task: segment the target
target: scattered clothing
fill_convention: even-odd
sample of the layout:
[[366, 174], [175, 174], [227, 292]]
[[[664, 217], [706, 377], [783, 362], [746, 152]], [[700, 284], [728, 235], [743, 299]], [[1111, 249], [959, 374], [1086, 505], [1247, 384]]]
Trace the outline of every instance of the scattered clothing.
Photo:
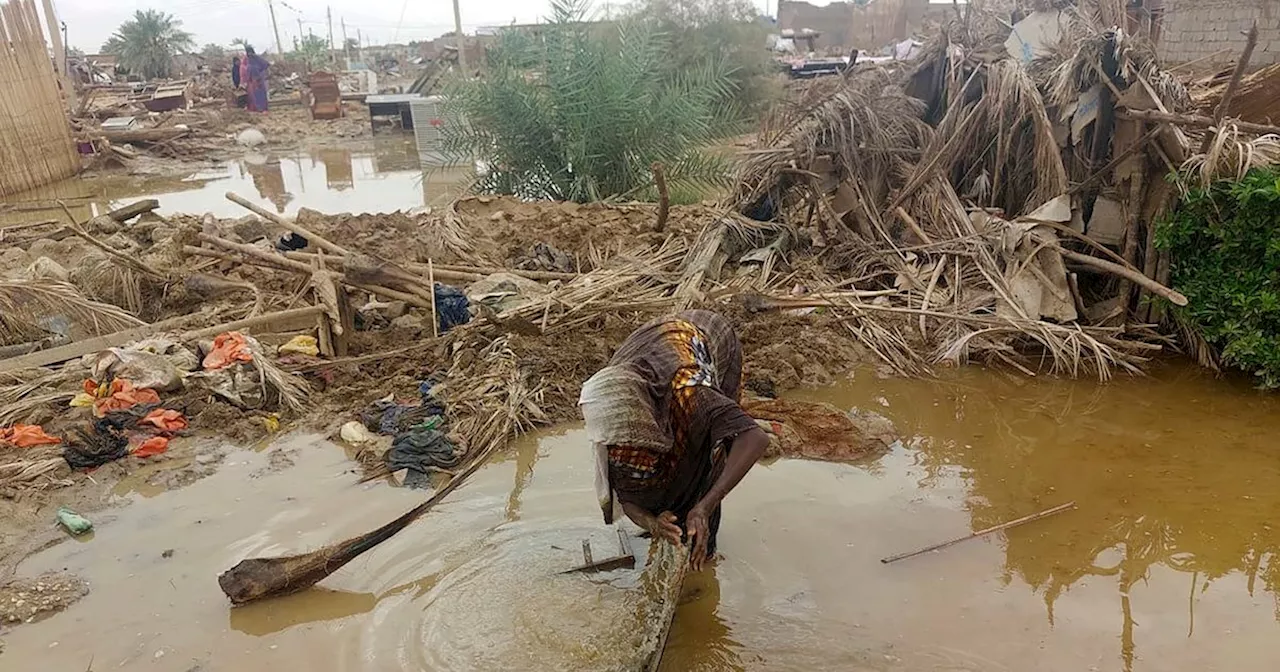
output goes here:
[[304, 250], [309, 244], [309, 240], [304, 236], [291, 231], [285, 233], [276, 241], [275, 246], [276, 249], [283, 252]]
[[220, 334], [215, 338], [212, 349], [205, 357], [203, 361], [203, 368], [207, 371], [222, 369], [237, 363], [247, 363], [253, 361], [253, 355], [245, 336], [241, 332], [232, 331]]
[[[741, 346], [727, 319], [708, 311], [688, 311], [648, 323], [629, 335], [606, 367], [585, 383], [579, 400], [594, 453], [597, 494], [606, 523], [611, 523], [621, 511], [620, 502], [632, 503], [654, 514], [671, 510], [681, 527], [688, 512], [704, 496], [722, 471], [729, 441], [740, 434], [757, 428], [756, 422], [739, 407], [742, 363]], [[708, 553], [713, 552], [721, 514], [718, 506], [709, 518]]]
[[34, 425], [16, 424], [11, 427], [0, 428], [0, 444], [8, 444], [18, 448], [28, 448], [41, 445], [56, 445], [62, 442], [61, 438], [47, 434], [40, 425]]
[[434, 289], [434, 295], [439, 331], [443, 333], [456, 326], [470, 322], [469, 301], [465, 293], [457, 287], [436, 283]]
[[73, 428], [75, 438], [69, 437], [63, 451], [63, 457], [73, 469], [92, 469], [124, 457], [128, 455], [128, 440], [120, 426], [107, 418], [99, 418], [94, 421], [89, 432], [82, 428]]
[[434, 418], [438, 419], [432, 426], [441, 423], [439, 419], [444, 413], [444, 407], [437, 402], [425, 400], [417, 405], [401, 404], [385, 399], [374, 402], [362, 412], [361, 419], [366, 428], [383, 435], [397, 435], [419, 425], [430, 422]]
[[425, 425], [412, 428], [396, 436], [390, 449], [385, 456], [387, 467], [392, 473], [405, 469], [409, 470], [404, 485], [411, 488], [430, 488], [429, 474], [434, 471], [447, 470], [457, 466], [461, 462], [462, 456], [456, 449], [454, 445], [442, 431]]

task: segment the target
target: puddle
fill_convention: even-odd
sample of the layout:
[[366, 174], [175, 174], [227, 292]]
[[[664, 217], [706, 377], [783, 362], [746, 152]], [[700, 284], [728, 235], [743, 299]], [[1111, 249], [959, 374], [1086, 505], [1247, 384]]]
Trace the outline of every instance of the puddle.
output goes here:
[[[712, 571], [690, 578], [669, 641], [664, 670], [1070, 671], [1101, 670], [1181, 671], [1268, 669], [1280, 656], [1280, 538], [1271, 521], [1280, 506], [1280, 470], [1272, 438], [1280, 433], [1280, 402], [1178, 366], [1150, 378], [1109, 383], [1011, 379], [972, 368], [954, 372], [941, 381], [882, 381], [866, 376], [840, 387], [798, 395], [879, 410], [893, 419], [910, 440], [885, 456], [855, 466], [785, 460], [755, 469], [726, 503], [719, 545], [725, 557]], [[628, 571], [597, 581], [555, 574], [580, 562], [580, 539], [612, 550], [612, 532], [599, 523], [581, 431], [571, 427], [524, 441], [511, 458], [483, 469], [430, 516], [327, 579], [321, 589], [233, 611], [219, 591], [214, 576], [244, 556], [290, 553], [363, 532], [419, 502], [423, 494], [358, 484], [341, 450], [322, 440], [293, 436], [296, 467], [263, 473], [264, 455], [233, 451], [218, 474], [182, 489], [135, 500], [102, 522], [92, 543], [62, 544], [24, 562], [23, 575], [66, 568], [89, 579], [93, 592], [62, 615], [9, 632], [1, 659], [4, 669], [92, 669], [318, 671], [607, 669], [623, 659], [636, 627]], [[887, 566], [878, 560], [1073, 500], [1078, 509], [1010, 531]]]
[[[139, 176], [111, 175], [73, 179], [15, 196], [7, 202], [25, 207], [33, 202], [63, 199], [81, 221], [142, 198], [158, 198], [161, 213], [211, 213], [219, 217], [241, 217], [248, 212], [225, 199], [225, 193], [231, 190], [279, 214], [292, 215], [302, 206], [327, 213], [378, 213], [444, 204], [459, 193], [468, 172], [462, 168], [425, 167], [419, 162], [413, 142], [393, 137], [372, 142], [365, 149], [317, 148], [281, 153], [248, 153], [224, 164], [208, 167], [195, 166], [184, 173], [165, 176]], [[16, 223], [62, 217], [61, 209], [53, 209], [0, 212], [0, 223]]]

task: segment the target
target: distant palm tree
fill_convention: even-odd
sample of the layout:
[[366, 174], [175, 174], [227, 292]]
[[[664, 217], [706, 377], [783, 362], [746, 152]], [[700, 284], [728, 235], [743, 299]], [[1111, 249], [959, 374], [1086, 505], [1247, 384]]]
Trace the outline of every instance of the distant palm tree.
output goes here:
[[180, 29], [182, 22], [169, 14], [153, 10], [138, 10], [132, 19], [121, 24], [117, 31], [103, 46], [103, 53], [118, 55], [121, 66], [146, 78], [160, 78], [169, 76], [174, 55], [193, 50], [195, 45], [191, 34]]

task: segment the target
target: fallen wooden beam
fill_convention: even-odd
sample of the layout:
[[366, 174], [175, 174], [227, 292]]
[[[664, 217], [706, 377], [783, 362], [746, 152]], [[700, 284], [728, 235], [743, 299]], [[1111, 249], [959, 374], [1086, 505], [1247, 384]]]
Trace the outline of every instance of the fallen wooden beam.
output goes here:
[[1262, 135], [1271, 134], [1280, 135], [1280, 126], [1267, 125], [1248, 122], [1233, 118], [1224, 118], [1219, 122], [1208, 116], [1185, 114], [1168, 113], [1152, 110], [1117, 110], [1117, 116], [1124, 119], [1172, 124], [1192, 128], [1208, 128], [1220, 124], [1232, 124], [1236, 126], [1242, 131]]
[[350, 254], [347, 250], [335, 244], [321, 236], [275, 213], [269, 211], [255, 204], [232, 192], [226, 192], [225, 197], [229, 200], [251, 211], [260, 216], [281, 226], [294, 233], [305, 237], [309, 242], [335, 254], [342, 255]]
[[168, 128], [163, 128], [117, 131], [105, 131], [99, 130], [93, 134], [104, 139], [114, 144], [143, 143], [152, 144], [175, 140], [190, 134], [190, 129]]
[[117, 209], [107, 212], [106, 216], [119, 223], [124, 223], [134, 218], [146, 213], [152, 212], [160, 207], [159, 201], [155, 199], [145, 199]]

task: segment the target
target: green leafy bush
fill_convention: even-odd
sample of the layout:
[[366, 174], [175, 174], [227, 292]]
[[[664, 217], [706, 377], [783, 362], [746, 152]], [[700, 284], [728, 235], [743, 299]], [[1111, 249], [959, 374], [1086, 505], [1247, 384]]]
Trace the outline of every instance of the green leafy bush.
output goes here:
[[1177, 309], [1179, 315], [1197, 328], [1226, 364], [1254, 374], [1264, 389], [1280, 388], [1280, 172], [1273, 169], [1255, 169], [1239, 182], [1225, 181], [1190, 190], [1173, 213], [1157, 229], [1157, 245], [1170, 253], [1173, 286], [1188, 296], [1189, 306]]
[[465, 122], [444, 125], [445, 150], [456, 156], [473, 158], [485, 167], [476, 186], [479, 191], [540, 199], [592, 201], [616, 197], [640, 198], [652, 196], [651, 164], [662, 163], [673, 194], [724, 186], [728, 179], [726, 161], [705, 149], [733, 127], [721, 103], [732, 95], [731, 69], [721, 61], [707, 61], [699, 67], [672, 71], [669, 67], [670, 38], [652, 22], [587, 23], [587, 4], [584, 0], [553, 1], [553, 20], [534, 31], [515, 29], [504, 31], [489, 50], [482, 78], [455, 81], [447, 90], [447, 112]]

